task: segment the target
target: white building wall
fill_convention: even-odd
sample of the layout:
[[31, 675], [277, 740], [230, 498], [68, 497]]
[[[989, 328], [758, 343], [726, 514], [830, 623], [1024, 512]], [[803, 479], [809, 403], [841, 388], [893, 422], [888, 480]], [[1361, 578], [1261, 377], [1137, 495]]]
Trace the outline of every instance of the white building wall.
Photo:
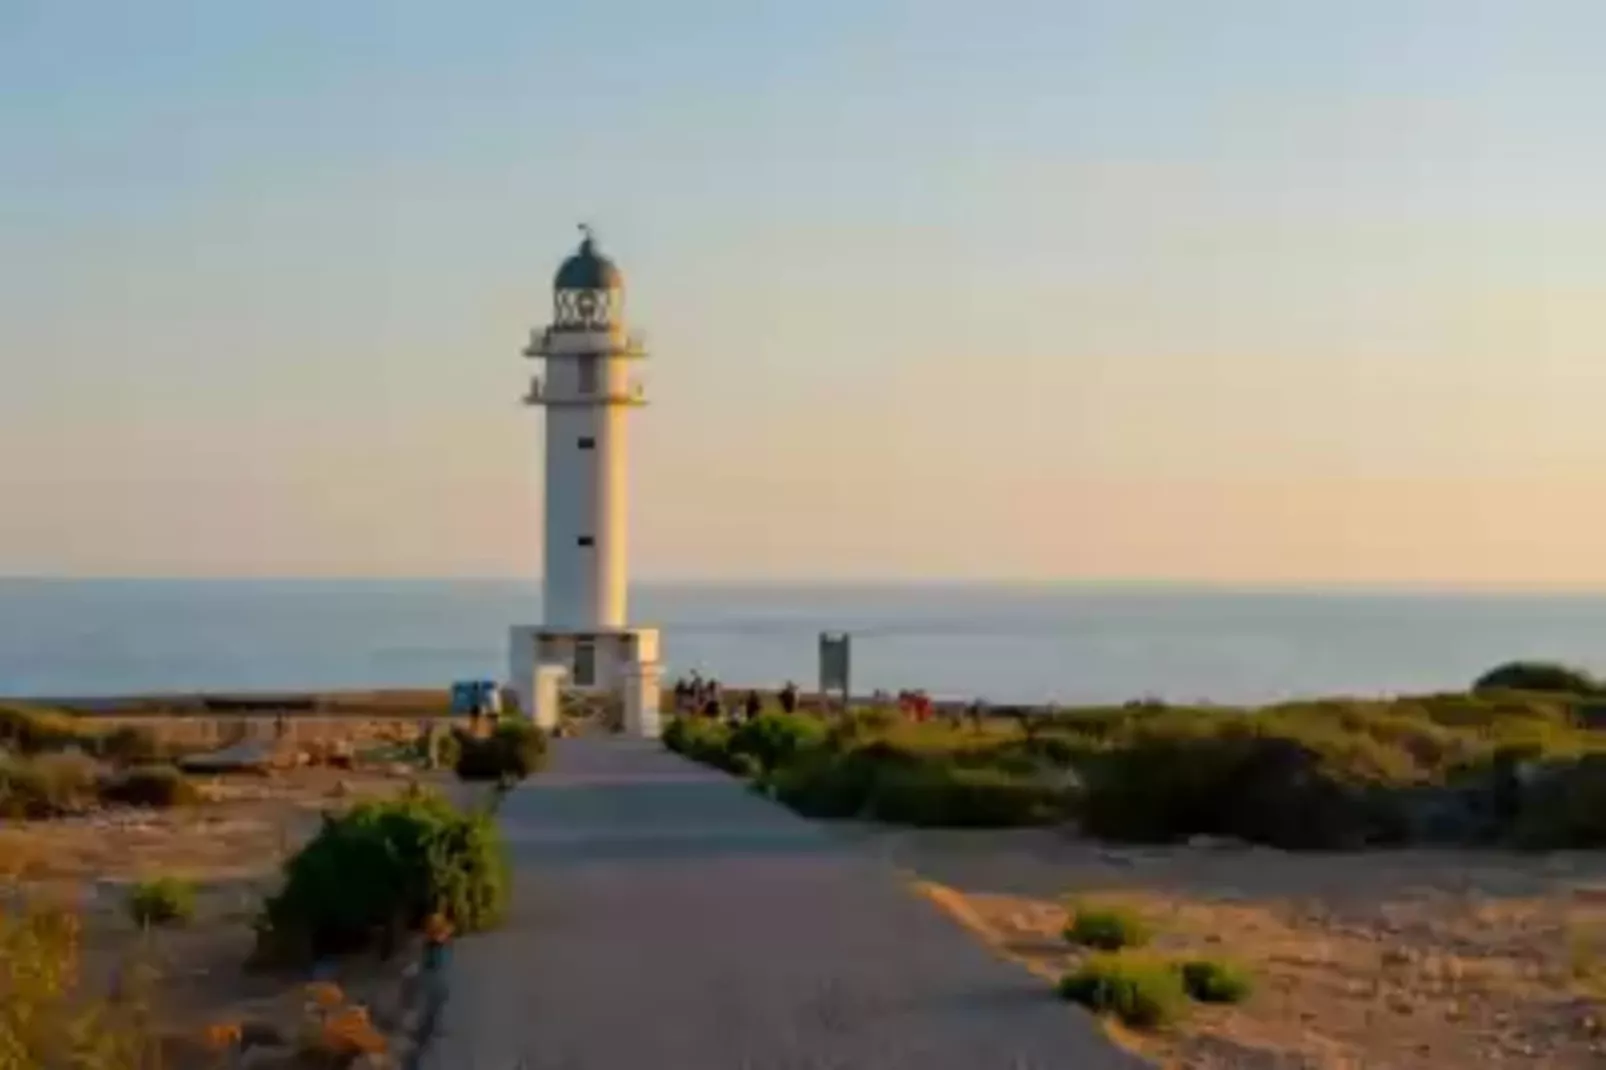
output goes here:
[[[597, 484], [595, 498], [596, 551], [595, 556], [597, 625], [607, 628], [623, 628], [627, 621], [628, 559], [628, 406], [612, 405], [597, 410]], [[625, 362], [616, 360], [609, 363], [620, 366]]]
[[[583, 355], [549, 357], [543, 391], [546, 397], [546, 486], [545, 545], [543, 559], [545, 623], [550, 627], [585, 629], [623, 628], [627, 619], [628, 559], [628, 405], [606, 403], [603, 398], [628, 396], [631, 380], [627, 358]], [[582, 362], [593, 362], [597, 369], [592, 392], [582, 392]], [[581, 439], [590, 439], [592, 448], [582, 448]]]
[[595, 484], [590, 469], [590, 460], [577, 445], [579, 438], [589, 432], [589, 413], [583, 409], [553, 406], [546, 409], [546, 442], [545, 459], [546, 481], [543, 610], [544, 622], [555, 627], [591, 628], [591, 580], [578, 539], [590, 526], [594, 511], [593, 498]]

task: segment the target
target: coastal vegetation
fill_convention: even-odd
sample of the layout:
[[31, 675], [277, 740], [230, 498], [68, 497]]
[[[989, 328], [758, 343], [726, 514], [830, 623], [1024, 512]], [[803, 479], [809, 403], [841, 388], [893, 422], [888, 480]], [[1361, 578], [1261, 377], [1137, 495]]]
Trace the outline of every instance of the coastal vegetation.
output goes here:
[[1185, 1015], [1189, 999], [1197, 1003], [1234, 1004], [1246, 1001], [1253, 989], [1252, 975], [1244, 965], [1222, 959], [1197, 955], [1181, 957], [1148, 948], [1157, 931], [1139, 908], [1117, 902], [1097, 904], [1073, 900], [1067, 907], [1069, 918], [1062, 932], [1076, 959], [1060, 977], [1055, 989], [1062, 998], [1086, 1006], [1096, 1014], [1112, 1016], [1128, 1027], [1147, 1031], [1173, 1025]]
[[1237, 1004], [1248, 998], [1253, 989], [1252, 979], [1241, 966], [1217, 959], [1172, 960], [1149, 952], [1117, 950], [1090, 955], [1061, 977], [1055, 988], [1061, 998], [1080, 1004], [1097, 1014], [1112, 1016], [1131, 1029], [1152, 1030], [1172, 1026], [1186, 1014], [1188, 1003]]
[[1247, 969], [1240, 964], [1227, 960], [1207, 958], [1195, 958], [1182, 961], [1179, 967], [1185, 989], [1191, 998], [1200, 1003], [1235, 1004], [1246, 1000], [1253, 991], [1253, 979]]
[[[696, 760], [751, 778], [757, 789], [808, 816], [948, 827], [1003, 827], [1076, 821], [1087, 834], [1111, 840], [1160, 843], [1217, 837], [1289, 849], [1346, 849], [1415, 843], [1482, 844], [1543, 849], [1606, 845], [1606, 733], [1594, 727], [1599, 699], [1586, 675], [1557, 666], [1514, 663], [1484, 675], [1469, 692], [1376, 699], [1311, 700], [1251, 709], [1145, 703], [1037, 712], [1026, 727], [1017, 712], [975, 720], [954, 715], [917, 723], [884, 709], [858, 709], [843, 715], [765, 713], [738, 726], [696, 715], [673, 718], [664, 735], [666, 745]], [[1511, 680], [1544, 686], [1522, 691], [1495, 686]]]
[[[192, 1070], [221, 1065], [343, 1066], [364, 1051], [404, 1060], [429, 997], [416, 972], [441, 959], [428, 948], [497, 923], [509, 892], [505, 852], [488, 808], [499, 797], [492, 787], [455, 778], [460, 739], [446, 718], [397, 716], [387, 702], [365, 718], [360, 710], [296, 717], [268, 707], [220, 716], [152, 710], [84, 715], [25, 703], [0, 704], [0, 1066]], [[539, 766], [545, 737], [512, 726], [490, 726], [484, 743], [502, 784]], [[331, 999], [309, 1004], [308, 975], [327, 978]]]
[[131, 887], [128, 897], [128, 909], [133, 922], [142, 927], [186, 924], [194, 918], [196, 907], [196, 890], [193, 883], [171, 876], [137, 882]]
[[374, 950], [388, 955], [409, 934], [422, 932], [430, 918], [442, 918], [458, 933], [481, 931], [498, 923], [506, 907], [510, 879], [504, 845], [488, 813], [462, 811], [437, 794], [415, 791], [395, 800], [363, 802], [343, 814], [326, 817], [317, 835], [285, 864], [283, 888], [267, 901], [257, 924], [257, 961], [277, 965], [311, 963], [328, 956]]
[[1061, 998], [1083, 1005], [1096, 1014], [1113, 1016], [1129, 1027], [1137, 1029], [1157, 1029], [1171, 1025], [1183, 1015], [1188, 997], [1180, 972], [1173, 964], [1148, 954], [1127, 952], [1106, 952], [1090, 957], [1060, 979], [1056, 989]]
[[1079, 903], [1070, 906], [1071, 920], [1064, 930], [1065, 938], [1072, 944], [1108, 951], [1144, 946], [1152, 937], [1152, 929], [1138, 911], [1117, 905], [1107, 906]]
[[1541, 661], [1514, 661], [1505, 663], [1490, 670], [1475, 680], [1472, 690], [1476, 693], [1481, 692], [1517, 691], [1557, 693], [1568, 695], [1592, 695], [1602, 693], [1602, 683], [1586, 672], [1560, 663]]
[[547, 757], [548, 743], [546, 734], [529, 720], [515, 716], [507, 716], [498, 720], [486, 736], [460, 729], [454, 733], [455, 771], [461, 779], [471, 781], [517, 782], [531, 775], [543, 765]]

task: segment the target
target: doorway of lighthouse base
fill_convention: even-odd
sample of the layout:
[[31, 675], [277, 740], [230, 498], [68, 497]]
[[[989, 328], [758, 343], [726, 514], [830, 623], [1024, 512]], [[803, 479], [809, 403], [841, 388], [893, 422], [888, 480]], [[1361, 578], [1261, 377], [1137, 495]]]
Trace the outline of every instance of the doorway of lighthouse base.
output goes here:
[[564, 736], [610, 734], [621, 732], [624, 726], [623, 661], [634, 649], [633, 637], [607, 634], [595, 635], [567, 633], [541, 635], [538, 646], [539, 663], [562, 667], [565, 679], [560, 692], [557, 733]]

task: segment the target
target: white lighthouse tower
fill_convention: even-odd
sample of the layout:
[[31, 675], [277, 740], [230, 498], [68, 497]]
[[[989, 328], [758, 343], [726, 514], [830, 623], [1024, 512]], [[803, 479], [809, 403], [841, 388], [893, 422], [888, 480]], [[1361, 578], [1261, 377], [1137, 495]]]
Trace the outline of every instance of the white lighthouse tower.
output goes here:
[[623, 274], [599, 251], [588, 227], [583, 241], [556, 273], [552, 325], [535, 331], [524, 355], [545, 360], [545, 375], [533, 377], [525, 402], [545, 409], [545, 468], [543, 624], [512, 628], [509, 661], [513, 685], [524, 709], [547, 727], [555, 725], [558, 682], [577, 691], [616, 695], [621, 700], [626, 733], [654, 737], [659, 729], [658, 631], [628, 625], [628, 421], [634, 409], [645, 404], [645, 392], [634, 371], [646, 350], [625, 328]]

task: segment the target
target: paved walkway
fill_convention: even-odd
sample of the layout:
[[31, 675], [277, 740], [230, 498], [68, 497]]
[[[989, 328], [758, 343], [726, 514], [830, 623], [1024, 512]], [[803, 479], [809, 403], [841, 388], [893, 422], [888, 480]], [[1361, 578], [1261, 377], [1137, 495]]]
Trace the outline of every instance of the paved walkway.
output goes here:
[[551, 768], [508, 795], [501, 816], [516, 862], [515, 905], [507, 928], [459, 943], [448, 973], [451, 992], [426, 1066], [440, 1070], [1127, 1070], [1145, 1065], [1111, 1047], [1085, 1015], [1056, 1001], [1040, 979], [994, 957], [935, 907], [908, 891], [896, 874], [821, 829], [744, 790], [739, 784], [642, 741], [559, 740]]

